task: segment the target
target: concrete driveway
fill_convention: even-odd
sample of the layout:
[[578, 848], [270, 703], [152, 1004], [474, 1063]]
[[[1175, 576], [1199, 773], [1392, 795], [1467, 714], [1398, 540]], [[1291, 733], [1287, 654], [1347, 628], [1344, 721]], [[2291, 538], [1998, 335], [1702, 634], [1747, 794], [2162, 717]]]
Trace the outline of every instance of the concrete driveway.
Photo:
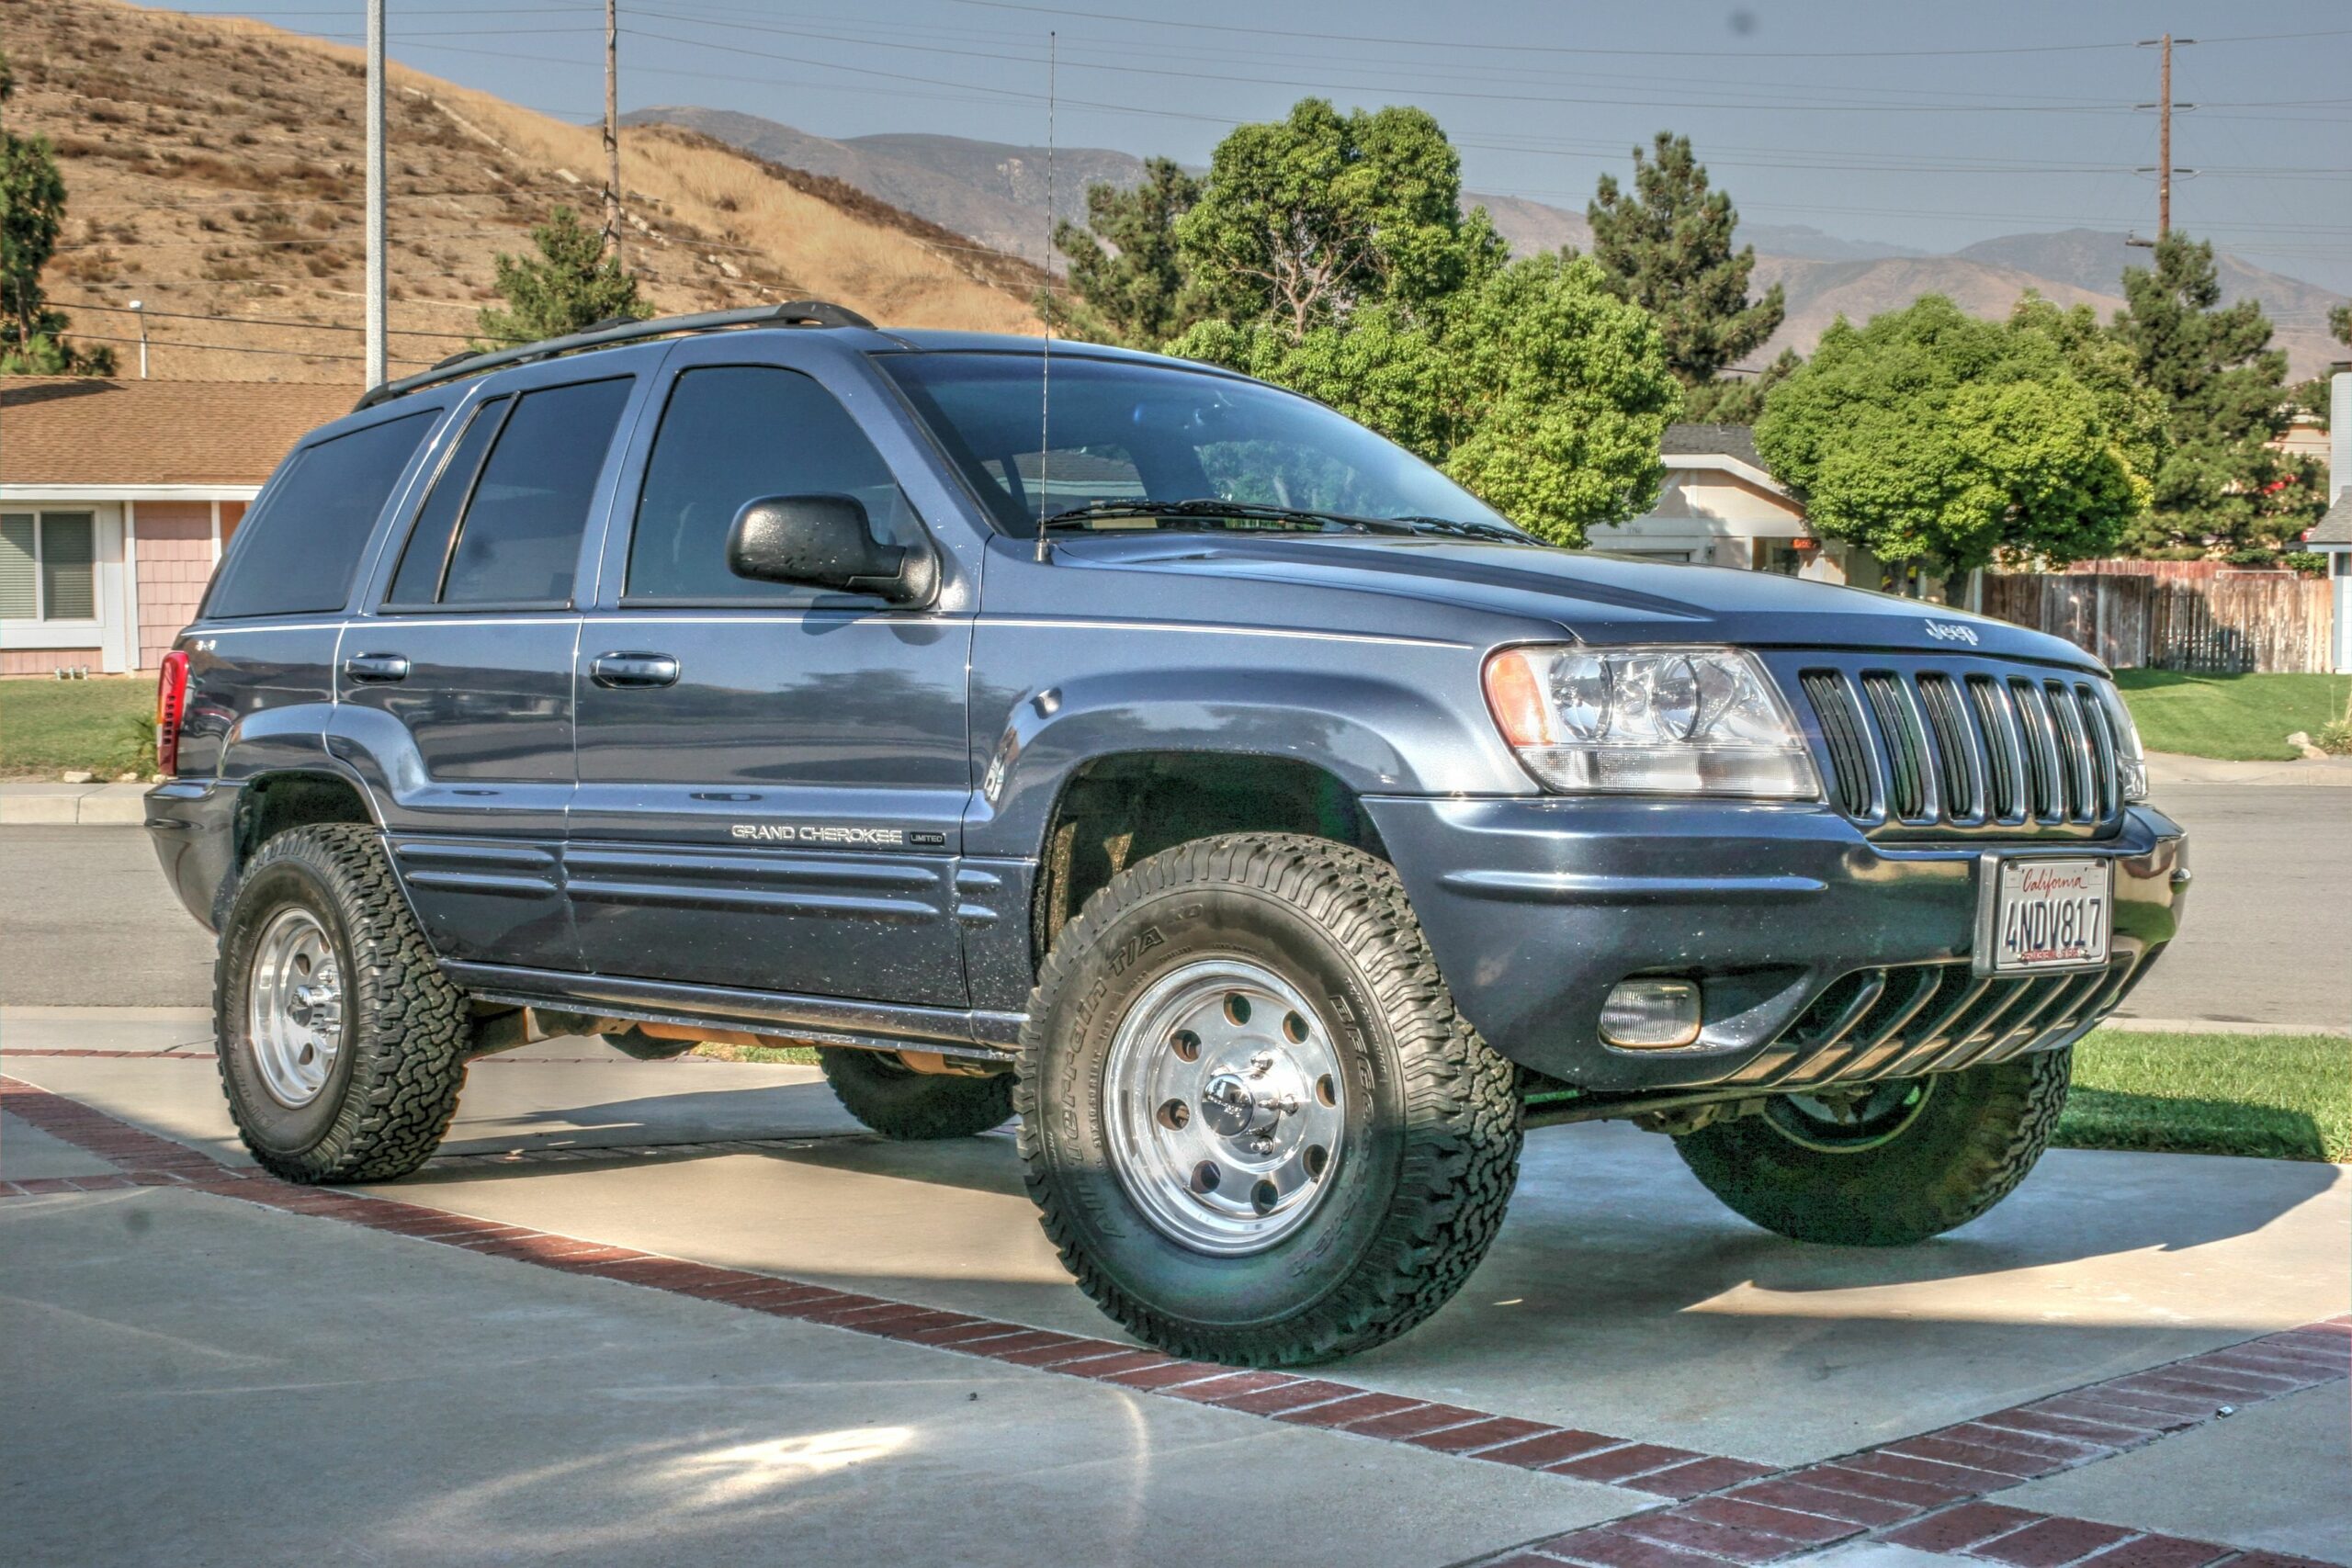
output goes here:
[[1926, 1247], [1890, 1252], [1801, 1247], [1760, 1233], [1713, 1204], [1659, 1138], [1612, 1126], [1539, 1131], [1502, 1241], [1459, 1298], [1429, 1325], [1379, 1352], [1299, 1376], [1236, 1374], [1135, 1350], [1072, 1288], [1035, 1225], [1009, 1136], [894, 1146], [855, 1130], [809, 1070], [695, 1061], [636, 1065], [597, 1047], [535, 1047], [477, 1066], [445, 1155], [411, 1180], [348, 1194], [290, 1188], [243, 1170], [194, 1012], [13, 1008], [1, 1015], [0, 1499], [11, 1562], [689, 1562], [1586, 1564], [1590, 1568], [1724, 1568], [1813, 1553], [1862, 1568], [1915, 1568], [1960, 1554], [2023, 1568], [2274, 1568], [2283, 1558], [2352, 1562], [2346, 1509], [2352, 1179], [2327, 1165], [2060, 1151], [1990, 1216]]

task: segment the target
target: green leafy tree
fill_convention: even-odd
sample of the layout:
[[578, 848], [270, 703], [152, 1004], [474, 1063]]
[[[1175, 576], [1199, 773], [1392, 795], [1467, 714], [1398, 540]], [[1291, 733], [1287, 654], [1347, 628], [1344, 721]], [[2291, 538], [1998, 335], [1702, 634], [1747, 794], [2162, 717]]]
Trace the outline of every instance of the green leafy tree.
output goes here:
[[1307, 97], [1282, 121], [1242, 125], [1220, 141], [1197, 199], [1174, 224], [1179, 254], [1206, 312], [1230, 323], [1270, 327], [1295, 345], [1314, 328], [1344, 321], [1367, 306], [1389, 304], [1411, 321], [1501, 265], [1505, 248], [1482, 209], [1461, 213], [1459, 160], [1435, 119], [1418, 108], [1392, 107], [1341, 115], [1326, 100]]
[[2128, 268], [2123, 275], [2128, 307], [2117, 316], [2112, 330], [2134, 355], [2139, 378], [2166, 400], [2169, 446], [2154, 473], [2151, 518], [2133, 542], [2142, 548], [2270, 547], [2305, 526], [2321, 499], [2312, 465], [2282, 457], [2267, 444], [2285, 428], [2292, 403], [2283, 382], [2287, 355], [2270, 347], [2271, 327], [2255, 299], [2222, 308], [2211, 246], [2175, 232], [2159, 239], [2153, 268]]
[[1591, 260], [1544, 254], [1490, 272], [1436, 311], [1417, 318], [1391, 302], [1367, 307], [1341, 323], [1311, 327], [1296, 344], [1276, 330], [1206, 321], [1186, 336], [1182, 351], [1308, 393], [1420, 453], [1522, 526], [1555, 544], [1581, 547], [1591, 526], [1625, 520], [1647, 508], [1661, 479], [1660, 437], [1679, 409], [1679, 389], [1668, 367], [1663, 338], [1647, 312], [1614, 296]]
[[[1738, 362], [1769, 340], [1785, 318], [1783, 289], [1776, 284], [1755, 300], [1747, 293], [1756, 259], [1752, 246], [1732, 250], [1738, 216], [1726, 192], [1710, 189], [1708, 172], [1695, 160], [1690, 139], [1660, 130], [1649, 156], [1634, 149], [1634, 190], [1626, 194], [1611, 175], [1603, 175], [1587, 213], [1593, 231], [1593, 254], [1617, 293], [1656, 315], [1665, 337], [1671, 368], [1688, 389], [1708, 389], [1724, 367]], [[1694, 398], [1692, 418], [1724, 420], [1729, 413], [1748, 412], [1759, 392], [1751, 386]]]
[[495, 258], [494, 287], [506, 302], [505, 310], [486, 308], [479, 312], [477, 330], [492, 346], [512, 345], [571, 334], [610, 319], [642, 320], [653, 312], [639, 297], [638, 283], [606, 250], [599, 231], [583, 226], [571, 208], [558, 206], [548, 221], [530, 230], [538, 256], [518, 258], [501, 253]]
[[1700, 423], [1752, 425], [1760, 418], [1771, 390], [1804, 362], [1794, 349], [1786, 349], [1754, 376], [1718, 376], [1710, 380], [1683, 387], [1683, 419]]
[[1130, 189], [1099, 182], [1087, 190], [1088, 222], [1083, 227], [1064, 220], [1054, 228], [1054, 244], [1069, 261], [1068, 282], [1079, 306], [1059, 321], [1090, 336], [1126, 346], [1153, 349], [1183, 332], [1198, 316], [1198, 302], [1190, 290], [1176, 238], [1176, 223], [1199, 199], [1202, 182], [1168, 158], [1148, 159], [1143, 183]]
[[[2013, 334], [2037, 334], [2056, 349], [2070, 374], [2097, 400], [2103, 425], [2136, 477], [2152, 482], [2170, 448], [2169, 412], [2163, 395], [2141, 378], [2136, 359], [2129, 345], [2099, 323], [2091, 306], [2081, 304], [2064, 309], [2031, 291], [2014, 307], [2007, 326]], [[2144, 514], [2132, 525], [2135, 532], [2144, 525]]]
[[[63, 225], [67, 190], [47, 139], [0, 130], [0, 373], [41, 375], [112, 374], [116, 363], [107, 347], [80, 348], [66, 340], [69, 318], [48, 305], [40, 280]], [[15, 77], [5, 52], [0, 52], [0, 105], [13, 96]]]
[[1856, 328], [1840, 319], [1825, 334], [1811, 359], [1774, 389], [1754, 436], [1771, 471], [1803, 501], [1815, 531], [1861, 546], [1888, 564], [1917, 562], [1944, 576], [1951, 589], [1968, 571], [2007, 555], [2064, 561], [2108, 553], [2145, 504], [2149, 490], [2107, 421], [2100, 395], [2074, 374], [2061, 336], [2038, 320], [2021, 327], [1978, 321], [1938, 295]]

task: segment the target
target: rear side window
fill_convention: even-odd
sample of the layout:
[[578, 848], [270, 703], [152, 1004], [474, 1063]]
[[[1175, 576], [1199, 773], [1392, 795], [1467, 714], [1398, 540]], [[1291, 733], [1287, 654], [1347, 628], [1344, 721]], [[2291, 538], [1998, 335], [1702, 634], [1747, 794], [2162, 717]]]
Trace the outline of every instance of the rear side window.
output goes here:
[[737, 578], [727, 568], [725, 543], [734, 518], [744, 503], [764, 498], [818, 493], [849, 495], [864, 504], [872, 534], [885, 543], [908, 543], [920, 536], [920, 525], [887, 463], [832, 395], [807, 375], [774, 367], [711, 367], [690, 369], [678, 378], [668, 399], [647, 468], [631, 537], [626, 592], [630, 601], [809, 598], [810, 588]]
[[437, 409], [414, 412], [304, 447], [262, 499], [254, 516], [242, 525], [235, 559], [211, 594], [204, 613], [214, 617], [332, 612], [344, 606], [363, 549], [394, 486], [420, 442], [433, 427]]
[[514, 403], [510, 397], [497, 397], [479, 403], [444, 464], [403, 550], [387, 602], [398, 604], [430, 604], [438, 598], [459, 515], [471, 494], [491, 442], [495, 438]]
[[436, 600], [445, 604], [567, 603], [589, 509], [631, 382], [623, 378], [541, 389], [518, 396], [499, 429], [464, 508]]

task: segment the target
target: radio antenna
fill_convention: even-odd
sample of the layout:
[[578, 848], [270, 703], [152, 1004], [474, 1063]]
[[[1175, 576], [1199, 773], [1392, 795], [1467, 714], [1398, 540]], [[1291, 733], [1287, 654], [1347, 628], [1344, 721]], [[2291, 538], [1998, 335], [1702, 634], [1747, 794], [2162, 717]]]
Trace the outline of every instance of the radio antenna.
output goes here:
[[1037, 562], [1044, 565], [1050, 559], [1050, 547], [1045, 523], [1047, 512], [1050, 420], [1050, 363], [1055, 311], [1053, 261], [1055, 221], [1055, 154], [1057, 60], [1057, 34], [1049, 29], [1046, 159], [1047, 197], [1045, 216], [1044, 343], [1041, 356], [1041, 434], [1037, 484], [1037, 525], [1035, 550]]

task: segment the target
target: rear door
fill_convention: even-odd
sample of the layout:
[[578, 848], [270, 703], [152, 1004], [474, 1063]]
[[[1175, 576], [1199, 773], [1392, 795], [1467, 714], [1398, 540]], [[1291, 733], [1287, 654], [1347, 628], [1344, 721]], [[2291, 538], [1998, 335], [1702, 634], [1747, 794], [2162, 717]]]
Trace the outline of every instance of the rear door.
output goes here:
[[574, 969], [578, 959], [558, 867], [566, 809], [574, 786], [572, 671], [583, 560], [593, 569], [604, 507], [639, 381], [588, 360], [566, 361], [478, 391], [453, 419], [430, 485], [409, 526], [395, 533], [377, 570], [372, 612], [347, 626], [338, 655], [334, 745], [376, 772], [393, 855], [428, 933], [447, 957], [540, 968]]
[[[864, 505], [878, 537], [903, 543], [922, 536], [923, 525], [852, 410], [813, 375], [762, 357], [792, 352], [773, 338], [682, 342], [672, 353], [650, 432], [623, 479], [601, 604], [585, 617], [578, 660], [580, 781], [564, 861], [584, 963], [599, 974], [848, 998], [954, 1006], [967, 999], [952, 875], [968, 785], [965, 721], [969, 615], [954, 608], [895, 609], [872, 597], [739, 580], [727, 570], [724, 541], [737, 511], [753, 498], [809, 493], [851, 494]], [[968, 604], [967, 587], [950, 560], [939, 604]]]

